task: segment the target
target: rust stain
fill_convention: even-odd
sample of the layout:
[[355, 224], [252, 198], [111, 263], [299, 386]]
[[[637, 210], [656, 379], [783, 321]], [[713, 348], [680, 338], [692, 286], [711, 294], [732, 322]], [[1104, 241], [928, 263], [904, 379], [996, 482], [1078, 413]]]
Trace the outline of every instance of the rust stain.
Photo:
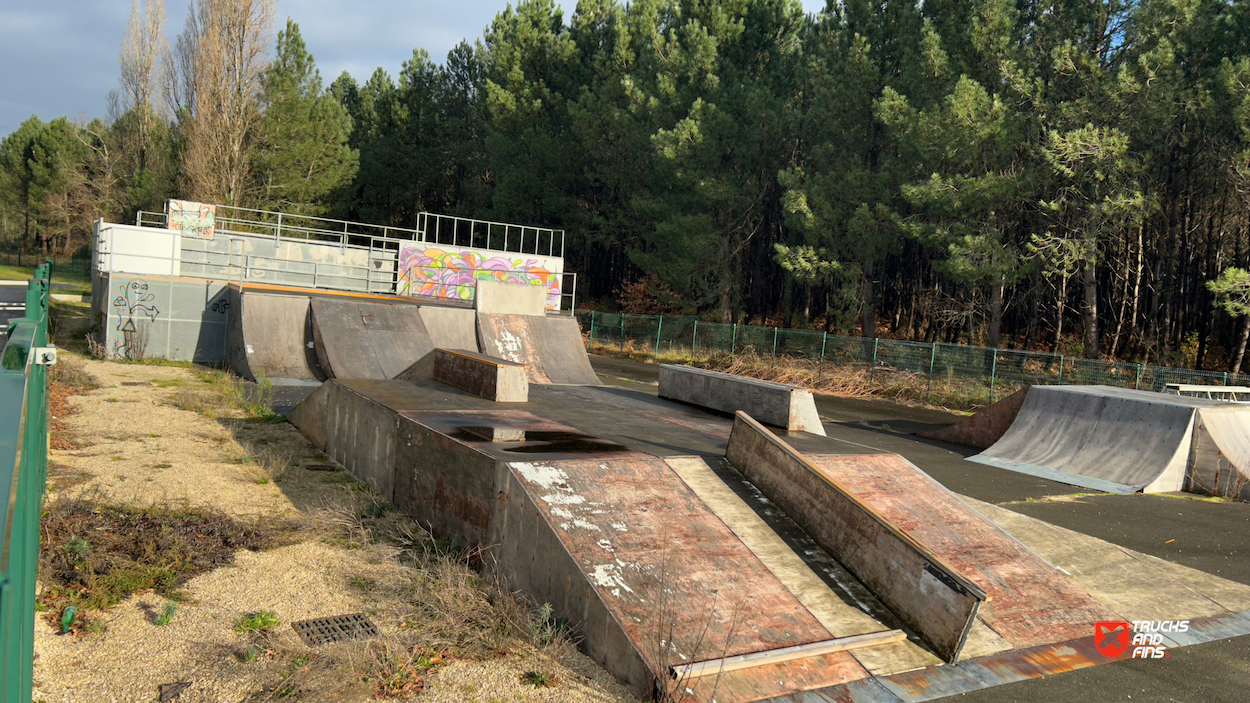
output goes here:
[[808, 457], [817, 468], [854, 492], [860, 499], [914, 537], [981, 588], [990, 596], [981, 606], [977, 617], [1018, 649], [1092, 636], [1095, 621], [1119, 618], [1089, 594], [915, 466], [898, 455], [817, 455]]

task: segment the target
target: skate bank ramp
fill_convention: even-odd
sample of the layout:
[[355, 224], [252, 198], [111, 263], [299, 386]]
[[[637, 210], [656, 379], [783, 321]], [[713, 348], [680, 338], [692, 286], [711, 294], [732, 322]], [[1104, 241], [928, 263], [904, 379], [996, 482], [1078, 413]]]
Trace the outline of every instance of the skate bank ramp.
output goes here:
[[477, 321], [480, 349], [483, 354], [529, 366], [530, 383], [574, 385], [603, 385], [591, 367], [579, 326], [575, 318], [563, 316], [541, 316], [510, 314], [477, 313]]
[[474, 317], [472, 310], [418, 305], [406, 302], [385, 303], [323, 298], [314, 298], [310, 304], [316, 354], [321, 370], [330, 378], [391, 379], [436, 348], [454, 349], [477, 352], [477, 345], [473, 331]]
[[1228, 403], [1104, 386], [1032, 386], [1015, 419], [1004, 435], [988, 449], [968, 460], [1086, 488], [1113, 493], [1180, 491], [1184, 485], [1196, 415], [1199, 410], [1227, 407]]
[[300, 405], [290, 418], [327, 453], [437, 535], [482, 551], [476, 565], [540, 603], [548, 603], [579, 635], [586, 653], [643, 698], [680, 680], [690, 700], [748, 701], [766, 699], [865, 678], [870, 674], [848, 650], [901, 639], [894, 629], [841, 639], [830, 632], [726, 526], [665, 461], [520, 410], [428, 410], [429, 395], [403, 382], [333, 379]]
[[253, 290], [236, 284], [227, 288], [226, 363], [241, 376], [255, 382], [265, 378], [280, 384], [291, 382], [310, 382], [324, 379], [313, 346], [313, 330], [309, 314], [309, 296], [293, 291], [289, 293]]
[[987, 449], [1001, 439], [1014, 421], [1030, 389], [1026, 387], [1001, 400], [950, 426], [935, 430], [917, 433], [920, 438], [937, 440], [982, 449]]

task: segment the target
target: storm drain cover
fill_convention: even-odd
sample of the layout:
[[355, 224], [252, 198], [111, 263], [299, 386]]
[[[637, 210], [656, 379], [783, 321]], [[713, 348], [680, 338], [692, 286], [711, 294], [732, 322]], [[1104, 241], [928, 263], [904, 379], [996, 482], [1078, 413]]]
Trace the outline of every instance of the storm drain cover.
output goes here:
[[123, 386], [150, 386], [152, 383], [145, 381], [124, 381], [120, 383]]
[[376, 626], [362, 613], [351, 614], [312, 619], [292, 623], [293, 627], [306, 645], [313, 646], [365, 637], [376, 636], [378, 632]]

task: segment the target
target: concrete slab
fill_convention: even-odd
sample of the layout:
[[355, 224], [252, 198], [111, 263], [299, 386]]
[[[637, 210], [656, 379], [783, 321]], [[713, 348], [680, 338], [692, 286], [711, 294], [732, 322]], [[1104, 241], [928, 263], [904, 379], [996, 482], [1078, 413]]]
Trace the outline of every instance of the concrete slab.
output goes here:
[[477, 340], [476, 316], [471, 309], [426, 305], [422, 305], [420, 314], [431, 343], [437, 348], [451, 349], [474, 352], [480, 351]]
[[743, 411], [760, 422], [791, 431], [804, 431], [822, 436], [826, 434], [816, 409], [811, 391], [805, 388], [732, 374], [685, 366], [664, 364], [660, 366], [658, 395], [662, 397], [727, 413]]
[[528, 401], [528, 372], [524, 365], [471, 352], [441, 349], [436, 349], [395, 377], [401, 381], [433, 380], [495, 402], [522, 403]]

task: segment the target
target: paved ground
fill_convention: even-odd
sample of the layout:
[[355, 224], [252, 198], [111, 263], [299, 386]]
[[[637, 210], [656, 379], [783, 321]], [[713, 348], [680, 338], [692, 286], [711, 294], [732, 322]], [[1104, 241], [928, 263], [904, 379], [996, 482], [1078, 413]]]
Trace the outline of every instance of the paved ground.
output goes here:
[[[1104, 540], [1242, 583], [1250, 583], [1250, 504], [1216, 502], [1155, 495], [1089, 495], [1071, 498], [1082, 489], [962, 460], [978, 450], [912, 437], [914, 432], [956, 422], [961, 416], [940, 411], [904, 406], [886, 401], [817, 396], [817, 406], [830, 438], [858, 446], [900, 453], [953, 491]], [[1250, 698], [1250, 636], [1179, 649], [1169, 659], [1127, 661], [981, 691], [948, 699], [998, 703], [1016, 701], [1065, 703], [1084, 699], [1187, 703], [1205, 701], [1243, 701]], [[592, 365], [606, 383], [655, 392], [659, 371], [655, 364], [592, 355]]]
[[25, 281], [0, 281], [0, 330], [6, 330], [8, 323], [11, 318], [23, 316], [25, 296], [27, 285]]

